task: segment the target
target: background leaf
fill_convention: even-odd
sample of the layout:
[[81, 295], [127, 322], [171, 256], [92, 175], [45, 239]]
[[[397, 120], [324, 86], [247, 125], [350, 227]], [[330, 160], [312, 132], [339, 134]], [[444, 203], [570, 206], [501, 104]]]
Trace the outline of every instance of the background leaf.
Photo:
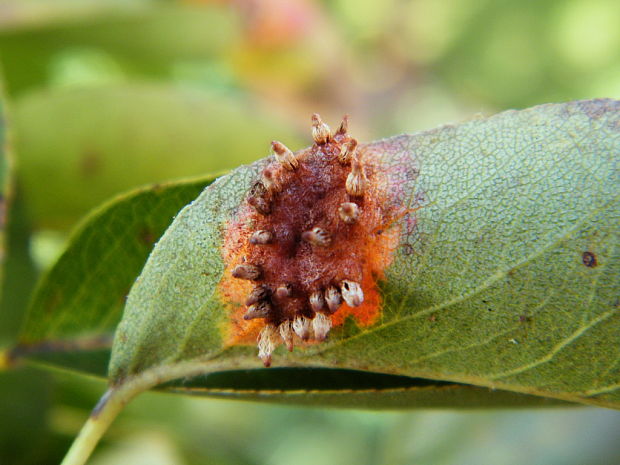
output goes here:
[[2, 92], [1, 81], [0, 82], [0, 280], [2, 277], [2, 268], [4, 264], [6, 254], [5, 243], [5, 231], [7, 219], [8, 201], [8, 197], [10, 190], [10, 168], [8, 156], [9, 144], [7, 131], [8, 122], [5, 113], [5, 104]]
[[[15, 342], [18, 327], [24, 315], [25, 303], [34, 280], [34, 273], [27, 252], [28, 233], [21, 198], [16, 191], [13, 178], [13, 162], [10, 132], [10, 123], [3, 92], [3, 84], [0, 76], [0, 396], [3, 400], [0, 405], [0, 461], [19, 465], [39, 462], [47, 454], [41, 449], [52, 450], [56, 445], [53, 440], [45, 435], [45, 414], [50, 404], [49, 376], [30, 369], [6, 372], [6, 360], [2, 351], [7, 345]], [[57, 449], [56, 458], [62, 457]]]
[[0, 292], [0, 347], [16, 343], [19, 330], [25, 317], [27, 306], [38, 277], [38, 273], [31, 258], [29, 249], [30, 241], [30, 224], [25, 211], [23, 195], [17, 185], [11, 196], [10, 212], [6, 229], [5, 271]]
[[55, 265], [39, 283], [19, 338], [20, 344], [10, 352], [14, 359], [28, 355], [28, 359], [44, 361], [67, 368], [77, 369], [102, 376], [106, 373], [112, 334], [120, 318], [126, 295], [155, 243], [181, 206], [189, 202], [209, 183], [211, 178], [204, 178], [151, 186], [123, 195], [94, 211], [74, 233], [65, 251]]
[[[620, 323], [615, 292], [619, 270], [617, 250], [618, 172], [614, 167], [620, 145], [618, 133], [619, 102], [604, 100], [542, 106], [414, 135], [389, 139], [365, 146], [393, 179], [394, 199], [410, 207], [422, 201], [415, 228], [409, 230], [405, 219], [403, 240], [383, 287], [385, 303], [381, 321], [369, 329], [347, 327], [333, 332], [329, 343], [277, 355], [278, 364], [304, 364], [369, 370], [466, 383], [608, 406], [618, 406], [618, 327]], [[126, 377], [149, 372], [165, 378], [204, 371], [257, 366], [253, 347], [225, 347], [222, 331], [228, 317], [217, 289], [224, 267], [220, 253], [222, 226], [235, 212], [264, 161], [238, 170], [212, 184], [192, 205], [184, 209], [159, 243], [130, 294], [124, 317], [117, 331], [110, 370], [112, 382], [121, 385]], [[596, 255], [596, 267], [587, 259], [586, 252]]]
[[0, 348], [15, 341], [17, 329], [23, 316], [24, 305], [29, 285], [33, 279], [27, 256], [24, 252], [28, 237], [28, 233], [24, 226], [25, 221], [20, 198], [16, 194], [13, 180], [12, 147], [9, 135], [9, 123], [3, 91], [3, 82], [0, 78]]

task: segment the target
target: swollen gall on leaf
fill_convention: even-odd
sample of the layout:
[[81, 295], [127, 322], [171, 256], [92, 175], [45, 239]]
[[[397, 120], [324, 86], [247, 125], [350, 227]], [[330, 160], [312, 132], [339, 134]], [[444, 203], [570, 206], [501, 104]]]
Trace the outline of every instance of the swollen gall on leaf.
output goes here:
[[[314, 143], [310, 148], [294, 153], [279, 142], [271, 143], [276, 159], [262, 169], [261, 178], [254, 182], [246, 201], [249, 208], [241, 209], [241, 217], [226, 231], [228, 264], [241, 263], [233, 268], [232, 277], [240, 283], [223, 282], [229, 296], [240, 294], [236, 300], [246, 303], [241, 317], [236, 316], [233, 337], [235, 341], [247, 341], [257, 337], [260, 357], [266, 365], [271, 364], [273, 351], [282, 343], [291, 351], [294, 346], [325, 341], [332, 328], [341, 325], [349, 314], [361, 324], [371, 324], [379, 313], [381, 304], [377, 284], [384, 267], [391, 259], [391, 253], [398, 238], [398, 230], [390, 227], [397, 212], [385, 207], [381, 177], [368, 178], [363, 167], [363, 146], [347, 134], [348, 122], [346, 116], [334, 134], [316, 113], [312, 118], [312, 136]], [[254, 281], [254, 288], [241, 285], [241, 280]], [[365, 292], [373, 296], [366, 304]]]

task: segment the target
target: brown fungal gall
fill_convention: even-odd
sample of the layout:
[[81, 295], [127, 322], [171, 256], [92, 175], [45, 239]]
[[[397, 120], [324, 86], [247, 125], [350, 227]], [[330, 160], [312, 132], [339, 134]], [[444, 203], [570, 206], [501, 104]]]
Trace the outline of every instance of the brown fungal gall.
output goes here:
[[[225, 228], [222, 252], [226, 270], [219, 287], [222, 299], [231, 311], [230, 325], [226, 327], [228, 345], [258, 343], [260, 357], [266, 365], [270, 364], [273, 351], [282, 343], [290, 349], [322, 341], [349, 318], [360, 327], [370, 326], [378, 320], [381, 310], [381, 296], [378, 284], [398, 247], [401, 228], [398, 219], [403, 216], [402, 206], [393, 201], [386, 172], [377, 161], [383, 152], [350, 142], [346, 118], [333, 136], [317, 115], [313, 120], [313, 132], [316, 143], [295, 155], [279, 143], [273, 143], [276, 159], [262, 161], [254, 168], [257, 179], [244, 202], [239, 206]], [[348, 147], [343, 157], [351, 161], [344, 165], [340, 159], [343, 146]], [[361, 152], [364, 157], [363, 169], [359, 159]]]
[[355, 156], [356, 149], [358, 143], [356, 139], [352, 139], [342, 145], [338, 158], [341, 164], [349, 164]]
[[357, 221], [360, 213], [358, 205], [352, 202], [345, 202], [340, 205], [338, 210], [338, 214], [343, 221], [348, 224], [352, 224]]
[[305, 231], [301, 236], [303, 240], [313, 245], [322, 247], [326, 247], [330, 245], [332, 240], [331, 236], [328, 232], [323, 229], [318, 227], [314, 227], [311, 231]]
[[277, 177], [277, 171], [271, 168], [266, 168], [263, 172], [262, 178], [262, 182], [266, 190], [272, 192], [278, 192], [281, 190], [281, 186]]
[[318, 312], [324, 309], [325, 309], [325, 300], [321, 291], [315, 291], [310, 295], [310, 299], [309, 299], [311, 307], [314, 312]]
[[364, 193], [365, 175], [364, 177], [363, 167], [360, 161], [356, 159], [352, 159], [352, 164], [351, 171], [346, 180], [346, 190], [349, 195], [354, 196], [362, 196]]
[[259, 213], [263, 215], [268, 215], [271, 211], [271, 206], [269, 202], [265, 199], [260, 197], [251, 197], [248, 201], [256, 210]]
[[269, 298], [270, 292], [268, 287], [264, 285], [257, 285], [248, 296], [245, 302], [245, 305], [249, 306], [258, 302], [262, 300], [265, 300]]
[[282, 166], [288, 170], [295, 170], [298, 166], [298, 161], [292, 151], [283, 144], [277, 141], [272, 141], [272, 148], [276, 159]]
[[336, 312], [342, 304], [342, 296], [339, 290], [335, 286], [331, 286], [327, 288], [325, 294], [325, 298], [329, 311], [332, 313]]
[[280, 335], [287, 348], [289, 352], [293, 351], [294, 345], [294, 333], [291, 321], [287, 320], [280, 324], [279, 328]]
[[332, 326], [330, 318], [322, 313], [317, 313], [312, 321], [312, 326], [314, 334], [316, 340], [321, 341], [325, 340]]
[[248, 199], [248, 203], [259, 213], [263, 215], [267, 215], [271, 213], [271, 196], [262, 182], [256, 182], [252, 187]]
[[278, 344], [278, 340], [279, 336], [278, 332], [273, 324], [267, 324], [260, 333], [258, 337], [258, 357], [262, 360], [265, 367], [269, 367], [271, 364], [271, 360], [272, 354]]
[[348, 305], [352, 307], [356, 307], [362, 304], [364, 300], [364, 296], [363, 291], [360, 285], [353, 281], [347, 280], [341, 281], [341, 293], [343, 298]]
[[243, 318], [246, 320], [249, 320], [257, 318], [264, 318], [268, 317], [271, 311], [271, 305], [265, 301], [261, 301], [249, 306]]
[[273, 236], [271, 232], [264, 230], [259, 230], [254, 232], [250, 238], [250, 243], [254, 245], [263, 245], [271, 243], [273, 239]]
[[303, 340], [308, 340], [310, 336], [310, 332], [311, 320], [306, 317], [302, 315], [297, 315], [293, 321], [292, 326], [293, 330], [297, 336]]
[[312, 137], [315, 143], [319, 145], [325, 144], [329, 141], [330, 137], [330, 130], [329, 126], [322, 121], [319, 115], [315, 113], [312, 116]]
[[348, 132], [348, 122], [349, 116], [345, 114], [339, 126], [334, 135], [336, 136], [338, 135], [343, 136], [347, 134]]
[[250, 280], [255, 281], [260, 279], [262, 274], [260, 267], [254, 265], [246, 264], [242, 264], [235, 267], [232, 272], [232, 276], [239, 279]]
[[277, 287], [276, 292], [276, 296], [280, 299], [284, 299], [292, 296], [292, 286], [288, 284], [284, 284]]

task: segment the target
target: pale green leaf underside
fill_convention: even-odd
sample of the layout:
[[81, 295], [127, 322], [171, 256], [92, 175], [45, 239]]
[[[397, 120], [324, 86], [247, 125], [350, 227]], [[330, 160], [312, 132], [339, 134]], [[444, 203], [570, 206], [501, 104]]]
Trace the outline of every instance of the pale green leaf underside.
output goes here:
[[[618, 253], [620, 120], [620, 103], [608, 99], [542, 106], [413, 135], [401, 136], [369, 144], [364, 150], [376, 152], [390, 180], [394, 200], [406, 206], [422, 206], [414, 220], [402, 220], [403, 239], [384, 283], [384, 312], [377, 325], [361, 329], [350, 324], [332, 331], [329, 343], [275, 354], [275, 365], [304, 365], [359, 369], [470, 384], [613, 407], [620, 406], [620, 313], [618, 309], [619, 257]], [[215, 290], [224, 270], [220, 254], [222, 225], [232, 217], [263, 162], [243, 167], [217, 181], [180, 214], [159, 243], [130, 294], [113, 349], [110, 374], [114, 383], [157, 366], [160, 373], [183, 364], [203, 364], [204, 370], [258, 366], [253, 347], [223, 348], [221, 328], [227, 324], [227, 313]]]

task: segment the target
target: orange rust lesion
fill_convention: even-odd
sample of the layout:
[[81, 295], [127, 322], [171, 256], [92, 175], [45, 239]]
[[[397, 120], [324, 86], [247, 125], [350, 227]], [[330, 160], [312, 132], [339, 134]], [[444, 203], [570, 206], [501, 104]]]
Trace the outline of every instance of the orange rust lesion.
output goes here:
[[[317, 115], [313, 117], [314, 145], [294, 154], [278, 143], [274, 143], [275, 160], [267, 165], [235, 215], [226, 226], [222, 251], [226, 268], [218, 289], [230, 315], [226, 338], [228, 345], [259, 343], [259, 355], [268, 366], [273, 348], [283, 341], [291, 349], [294, 344], [312, 343], [312, 331], [317, 341], [323, 340], [330, 327], [342, 325], [349, 316], [361, 327], [374, 325], [380, 317], [382, 302], [378, 284], [391, 262], [399, 242], [400, 229], [396, 220], [403, 212], [389, 201], [387, 189], [388, 183], [373, 151], [365, 152], [363, 147], [348, 135], [346, 121], [333, 134]], [[268, 290], [260, 311], [248, 309], [246, 299], [258, 286]], [[256, 231], [268, 231], [273, 240], [260, 244], [249, 240]], [[355, 203], [356, 217], [343, 216], [341, 207]]]
[[344, 303], [338, 311], [332, 315], [332, 322], [334, 326], [341, 326], [348, 316], [352, 316], [360, 327], [368, 327], [376, 323], [381, 314], [382, 300], [378, 283], [384, 279], [384, 271], [391, 263], [399, 243], [400, 233], [396, 227], [390, 227], [390, 229], [381, 231], [373, 237], [369, 237], [364, 248], [364, 261], [362, 287], [364, 291], [364, 302], [359, 307], [350, 307]]

